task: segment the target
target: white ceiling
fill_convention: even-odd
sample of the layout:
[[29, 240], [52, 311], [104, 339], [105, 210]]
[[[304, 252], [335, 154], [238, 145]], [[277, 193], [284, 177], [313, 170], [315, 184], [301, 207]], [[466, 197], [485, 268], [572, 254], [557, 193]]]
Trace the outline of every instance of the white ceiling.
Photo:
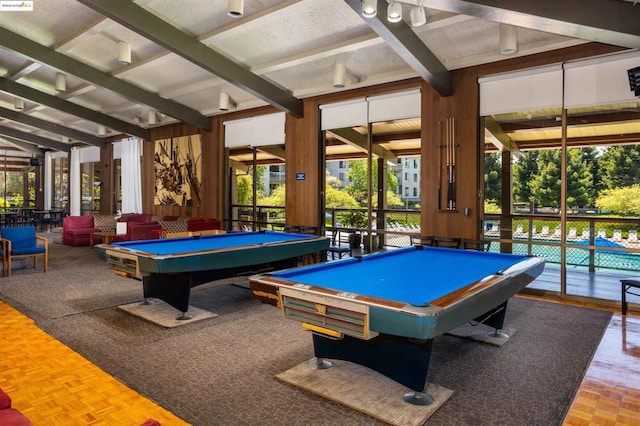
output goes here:
[[[136, 0], [135, 4], [183, 32], [279, 89], [299, 99], [311, 96], [420, 76], [389, 44], [374, 32], [367, 21], [344, 0], [245, 0], [244, 16], [235, 20], [226, 13], [227, 0]], [[75, 0], [35, 0], [33, 11], [0, 12], [0, 27], [85, 64], [111, 76], [206, 116], [218, 115], [218, 97], [221, 91], [228, 92], [241, 110], [268, 104], [265, 100], [231, 83]], [[503, 15], [481, 12], [484, 19], [451, 12], [457, 4], [474, 2], [451, 0], [426, 0], [422, 3], [428, 7], [428, 24], [422, 27], [411, 28], [409, 16], [411, 4], [403, 4], [405, 21], [424, 45], [449, 70], [586, 43], [593, 39], [577, 38], [531, 29], [541, 23], [517, 28], [519, 50], [514, 56], [499, 55], [499, 21], [506, 19]], [[58, 93], [53, 86], [57, 68], [42, 61], [35, 61], [7, 46], [6, 40], [0, 35], [0, 77], [143, 129], [151, 127], [147, 123], [148, 112], [158, 109], [123, 95], [90, 83], [67, 72], [67, 91]], [[99, 119], [92, 120], [26, 99], [26, 107], [20, 113], [98, 137]], [[59, 132], [24, 124], [0, 114], [0, 126], [66, 144], [87, 143], [78, 135], [67, 140]], [[332, 87], [333, 68], [336, 63], [344, 63], [350, 80], [344, 89]], [[132, 65], [122, 65], [117, 62], [118, 41], [130, 42], [132, 50]], [[640, 6], [618, 0], [592, 0], [583, 2], [586, 9], [593, 3], [622, 4], [638, 17]], [[0, 107], [14, 111], [14, 94], [0, 90]], [[157, 126], [177, 121], [164, 110]], [[15, 141], [0, 135], [0, 146], [15, 147]], [[108, 128], [107, 136], [127, 132], [120, 129]], [[57, 149], [29, 141], [35, 147]]]

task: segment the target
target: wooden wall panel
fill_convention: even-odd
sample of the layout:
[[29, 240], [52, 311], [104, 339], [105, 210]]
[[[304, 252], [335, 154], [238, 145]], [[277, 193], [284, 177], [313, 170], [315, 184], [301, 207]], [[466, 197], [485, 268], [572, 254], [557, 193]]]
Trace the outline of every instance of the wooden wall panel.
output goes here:
[[[222, 193], [224, 178], [224, 152], [223, 143], [220, 132], [220, 124], [219, 120], [213, 120], [213, 132], [203, 131], [190, 125], [182, 124], [169, 125], [151, 130], [152, 141], [144, 141], [143, 150], [142, 176], [146, 177], [142, 183], [143, 211], [160, 216], [171, 215], [189, 217], [209, 217], [222, 219], [223, 199]], [[154, 206], [154, 155], [155, 141], [165, 139], [186, 136], [200, 133], [202, 146], [202, 202], [200, 207], [166, 206]]]
[[[453, 93], [450, 97], [442, 97], [424, 82], [422, 86], [422, 144], [421, 153], [423, 165], [421, 179], [422, 202], [421, 207], [421, 227], [423, 235], [433, 235], [472, 238], [477, 238], [479, 234], [481, 213], [479, 189], [481, 185], [479, 160], [482, 152], [480, 139], [478, 133], [478, 99], [479, 93], [475, 69], [452, 71]], [[438, 130], [440, 123], [451, 117], [455, 120], [456, 168], [456, 210], [446, 211], [444, 203], [438, 209], [438, 155], [444, 156], [441, 137]], [[469, 217], [464, 215], [464, 208], [471, 208]], [[446, 182], [443, 178], [441, 190], [446, 192]], [[443, 168], [446, 159], [440, 164]]]
[[[318, 227], [320, 218], [320, 187], [319, 183], [321, 179], [320, 160], [320, 149], [321, 141], [319, 129], [319, 121], [320, 117], [318, 103], [312, 99], [304, 102], [304, 118], [296, 118], [287, 114], [286, 125], [286, 221], [288, 225]], [[305, 180], [296, 179], [296, 173], [305, 173]]]

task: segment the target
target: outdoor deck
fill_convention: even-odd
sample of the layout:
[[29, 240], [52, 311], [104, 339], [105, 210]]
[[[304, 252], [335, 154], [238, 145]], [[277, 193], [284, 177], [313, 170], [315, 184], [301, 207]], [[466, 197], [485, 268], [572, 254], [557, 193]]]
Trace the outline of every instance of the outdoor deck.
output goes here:
[[[571, 296], [579, 296], [614, 301], [619, 306], [621, 299], [621, 279], [629, 278], [634, 276], [606, 272], [590, 272], [586, 270], [569, 268], [567, 271], [567, 294]], [[527, 287], [527, 289], [554, 291], [560, 292], [560, 268], [556, 265], [547, 265], [542, 274]], [[628, 294], [627, 299], [628, 303], [633, 304], [640, 304], [640, 296]]]

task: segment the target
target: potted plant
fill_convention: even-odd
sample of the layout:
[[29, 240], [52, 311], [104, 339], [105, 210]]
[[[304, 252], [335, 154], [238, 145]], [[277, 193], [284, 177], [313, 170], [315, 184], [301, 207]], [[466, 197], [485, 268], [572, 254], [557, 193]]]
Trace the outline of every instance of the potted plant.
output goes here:
[[368, 223], [366, 213], [361, 211], [350, 211], [342, 217], [342, 225], [345, 227], [354, 229], [354, 232], [349, 235], [349, 244], [352, 249], [359, 249], [362, 243], [362, 236], [359, 232], [367, 227]]

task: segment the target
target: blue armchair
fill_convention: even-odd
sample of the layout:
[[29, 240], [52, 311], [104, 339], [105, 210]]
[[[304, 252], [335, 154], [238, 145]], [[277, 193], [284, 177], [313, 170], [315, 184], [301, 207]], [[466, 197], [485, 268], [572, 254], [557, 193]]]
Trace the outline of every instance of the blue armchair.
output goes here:
[[2, 242], [4, 275], [11, 276], [11, 267], [12, 259], [19, 258], [33, 257], [34, 261], [34, 269], [36, 266], [36, 260], [38, 256], [42, 256], [44, 260], [44, 268], [43, 272], [47, 272], [48, 266], [48, 240], [44, 237], [36, 235], [36, 231], [34, 226], [26, 226], [24, 227], [7, 227], [0, 229], [0, 239]]

